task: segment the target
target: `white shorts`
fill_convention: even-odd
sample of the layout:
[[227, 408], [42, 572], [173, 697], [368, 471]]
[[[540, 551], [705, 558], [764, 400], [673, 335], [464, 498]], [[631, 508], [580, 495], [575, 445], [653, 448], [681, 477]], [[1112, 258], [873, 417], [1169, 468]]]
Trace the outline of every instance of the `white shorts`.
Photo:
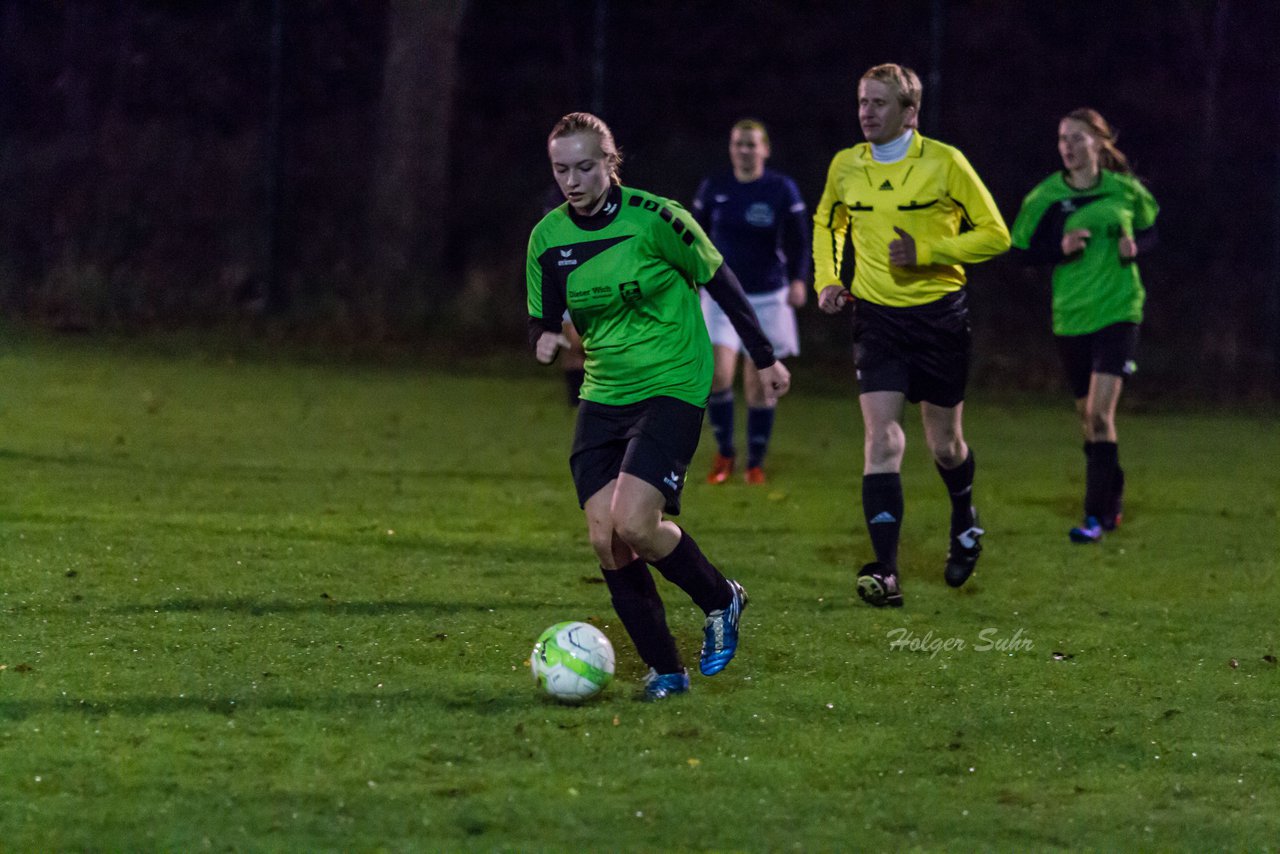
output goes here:
[[[746, 294], [756, 313], [763, 331], [773, 346], [775, 357], [780, 359], [798, 356], [800, 352], [798, 329], [794, 307], [787, 300], [789, 288], [783, 288], [776, 291], [762, 294]], [[707, 291], [703, 290], [701, 294], [701, 306], [712, 344], [744, 352], [740, 338], [725, 313]]]

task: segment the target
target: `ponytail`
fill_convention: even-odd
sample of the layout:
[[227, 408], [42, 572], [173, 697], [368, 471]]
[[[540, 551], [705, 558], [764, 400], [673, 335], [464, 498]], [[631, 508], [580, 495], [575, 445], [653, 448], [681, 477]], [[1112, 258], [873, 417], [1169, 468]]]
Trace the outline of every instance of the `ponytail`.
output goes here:
[[1099, 140], [1101, 149], [1099, 155], [1100, 163], [1102, 167], [1114, 172], [1132, 174], [1132, 169], [1127, 157], [1115, 144], [1119, 134], [1098, 111], [1086, 107], [1076, 109], [1067, 114], [1065, 118], [1082, 122], [1089, 128], [1089, 132]]

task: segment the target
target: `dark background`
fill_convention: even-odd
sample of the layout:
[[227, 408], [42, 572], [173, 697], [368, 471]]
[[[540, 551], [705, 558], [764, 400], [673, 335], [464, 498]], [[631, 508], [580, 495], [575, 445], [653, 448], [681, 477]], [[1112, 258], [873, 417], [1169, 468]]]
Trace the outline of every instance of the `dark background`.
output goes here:
[[[1078, 105], [1097, 107], [1120, 131], [1119, 143], [1161, 204], [1161, 246], [1141, 263], [1149, 297], [1141, 359], [1146, 393], [1235, 399], [1275, 396], [1280, 369], [1280, 5], [1270, 0], [1026, 0], [900, 0], [896, 2], [671, 2], [667, 0], [210, 0], [206, 2], [0, 0], [0, 310], [12, 321], [67, 331], [135, 332], [160, 327], [213, 327], [268, 339], [387, 346], [427, 339], [498, 349], [522, 346], [524, 242], [551, 183], [544, 137], [560, 114], [595, 109], [610, 123], [624, 152], [623, 181], [687, 202], [704, 173], [727, 165], [728, 127], [744, 115], [765, 121], [773, 142], [772, 166], [793, 176], [812, 208], [834, 151], [859, 141], [854, 101], [857, 78], [871, 64], [892, 60], [915, 67], [925, 81], [922, 130], [964, 150], [1012, 224], [1023, 194], [1059, 164], [1055, 144], [1057, 119]], [[980, 384], [1036, 388], [1059, 383], [1049, 334], [1047, 277], [999, 259], [971, 268]], [[801, 312], [807, 359], [843, 363], [848, 324], [819, 315], [812, 304]]]

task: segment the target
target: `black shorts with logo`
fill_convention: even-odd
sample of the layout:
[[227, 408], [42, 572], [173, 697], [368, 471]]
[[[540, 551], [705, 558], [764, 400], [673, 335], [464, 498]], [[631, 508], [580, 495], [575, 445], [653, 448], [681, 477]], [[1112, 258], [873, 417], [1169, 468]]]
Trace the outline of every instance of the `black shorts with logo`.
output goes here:
[[886, 306], [861, 300], [855, 303], [853, 332], [855, 365], [861, 392], [886, 391], [902, 392], [911, 403], [926, 401], [939, 406], [952, 407], [964, 401], [971, 354], [971, 338], [966, 293], [962, 288], [928, 304], [904, 307]]
[[1139, 335], [1138, 324], [1131, 322], [1119, 322], [1087, 334], [1071, 336], [1055, 336], [1056, 341], [1072, 394], [1077, 399], [1086, 397], [1089, 392], [1091, 374], [1096, 373], [1113, 375], [1125, 378], [1130, 377], [1136, 369], [1135, 359]]
[[700, 439], [704, 409], [671, 397], [659, 396], [628, 405], [618, 406], [584, 401], [580, 404], [570, 464], [580, 506], [624, 471], [656, 487], [665, 497], [665, 513], [679, 515], [681, 494], [689, 466]]

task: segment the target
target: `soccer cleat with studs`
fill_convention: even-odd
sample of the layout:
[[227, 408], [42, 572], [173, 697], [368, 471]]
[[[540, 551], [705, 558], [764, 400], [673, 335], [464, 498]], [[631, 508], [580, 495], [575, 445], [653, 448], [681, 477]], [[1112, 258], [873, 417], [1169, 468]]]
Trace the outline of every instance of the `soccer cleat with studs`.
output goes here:
[[652, 667], [644, 679], [644, 688], [642, 699], [647, 702], [660, 701], [674, 695], [686, 693], [690, 686], [690, 680], [687, 669], [682, 668], [678, 673], [658, 674]]
[[740, 584], [731, 578], [728, 582], [731, 589], [732, 597], [730, 603], [724, 608], [708, 612], [704, 625], [704, 640], [700, 655], [699, 671], [705, 676], [712, 676], [723, 670], [736, 654], [739, 636], [739, 625], [742, 612], [749, 600], [746, 592]]
[[745, 472], [744, 477], [745, 483], [749, 485], [760, 485], [765, 484], [767, 479], [762, 467], [758, 466], [754, 466], [748, 468]]
[[1087, 516], [1081, 526], [1072, 528], [1069, 532], [1069, 538], [1073, 543], [1082, 544], [1099, 543], [1103, 537], [1104, 529], [1098, 518], [1093, 516]]
[[874, 607], [900, 607], [904, 604], [896, 571], [879, 562], [873, 562], [865, 565], [859, 573], [857, 580], [857, 591], [860, 598]]
[[706, 480], [708, 484], [716, 485], [725, 483], [731, 476], [733, 472], [735, 460], [734, 456], [724, 456], [717, 452], [713, 458], [711, 470], [707, 476]]
[[979, 526], [977, 509], [972, 509], [972, 524], [968, 529], [951, 537], [950, 546], [944, 572], [944, 578], [949, 586], [957, 588], [963, 585], [972, 574], [982, 549], [980, 540], [986, 531]]

